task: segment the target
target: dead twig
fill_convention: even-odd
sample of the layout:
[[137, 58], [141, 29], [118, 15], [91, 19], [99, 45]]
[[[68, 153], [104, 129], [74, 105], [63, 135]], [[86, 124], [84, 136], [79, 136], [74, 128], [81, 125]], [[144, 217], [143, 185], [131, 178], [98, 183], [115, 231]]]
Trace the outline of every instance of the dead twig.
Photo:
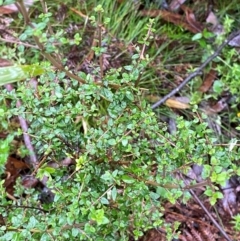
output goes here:
[[[19, 115], [18, 116], [18, 117], [21, 128], [23, 132], [23, 137], [25, 145], [29, 152], [29, 154], [30, 164], [35, 168], [37, 167], [38, 163], [37, 157], [34, 150], [31, 140], [31, 139], [28, 133], [28, 126], [27, 122], [24, 118]], [[10, 92], [14, 89], [12, 85], [11, 84], [7, 84], [6, 86], [5, 84], [5, 88]], [[19, 108], [23, 105], [22, 104], [20, 100], [17, 100], [16, 106]]]
[[202, 70], [215, 58], [220, 54], [222, 50], [232, 39], [240, 34], [240, 30], [230, 34], [230, 35], [217, 49], [206, 61], [186, 78], [178, 87], [172, 90], [172, 91], [157, 102], [150, 107], [153, 109], [154, 109], [158, 107], [163, 104], [166, 100], [173, 96], [177, 93], [191, 80], [195, 77], [202, 74]]
[[17, 39], [15, 40], [11, 39], [7, 39], [3, 38], [0, 37], [0, 41], [7, 42], [7, 43], [11, 43], [25, 46], [26, 47], [34, 48], [35, 49], [39, 49], [39, 47], [35, 45], [30, 44], [19, 41]]
[[209, 212], [207, 209], [197, 196], [194, 192], [193, 190], [189, 190], [190, 193], [198, 204], [200, 205], [209, 218], [215, 226], [224, 237], [227, 241], [232, 241], [228, 236], [221, 226], [220, 226]]

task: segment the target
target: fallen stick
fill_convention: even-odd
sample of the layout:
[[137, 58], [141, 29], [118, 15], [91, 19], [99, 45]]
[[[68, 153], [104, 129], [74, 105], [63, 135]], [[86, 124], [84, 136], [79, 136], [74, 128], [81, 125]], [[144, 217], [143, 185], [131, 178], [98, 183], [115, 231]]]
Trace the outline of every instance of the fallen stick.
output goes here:
[[176, 88], [171, 91], [171, 92], [155, 103], [150, 107], [153, 109], [154, 109], [158, 107], [163, 104], [166, 100], [173, 96], [177, 93], [192, 79], [197, 76], [202, 74], [202, 70], [215, 58], [219, 55], [224, 47], [234, 38], [239, 35], [240, 35], [240, 30], [230, 34], [230, 35], [217, 49], [208, 59], [204, 62], [193, 72]]

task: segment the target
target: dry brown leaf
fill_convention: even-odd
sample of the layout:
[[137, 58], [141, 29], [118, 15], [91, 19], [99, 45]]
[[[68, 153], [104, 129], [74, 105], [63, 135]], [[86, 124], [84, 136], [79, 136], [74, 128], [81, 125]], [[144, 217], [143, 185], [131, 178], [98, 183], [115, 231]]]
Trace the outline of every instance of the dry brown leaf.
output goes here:
[[175, 11], [179, 9], [180, 7], [186, 0], [172, 0], [170, 4], [169, 3], [169, 8], [171, 11]]
[[0, 215], [0, 226], [4, 225], [5, 227], [6, 224], [3, 216], [2, 215], [1, 213]]
[[2, 215], [0, 213], [0, 225], [5, 225], [5, 221]]
[[181, 9], [185, 12], [186, 18], [187, 23], [190, 23], [188, 24], [197, 30], [195, 31], [202, 32], [204, 28], [201, 23], [197, 21], [193, 12], [191, 9], [183, 5], [182, 4]]
[[165, 103], [165, 105], [171, 108], [182, 109], [186, 109], [190, 108], [190, 105], [187, 103], [185, 103], [176, 98], [174, 99], [168, 99]]
[[[19, 12], [19, 11], [16, 5], [14, 4], [8, 4], [10, 5], [1, 6], [0, 9], [0, 14], [10, 14], [15, 12]], [[33, 5], [33, 0], [24, 0], [23, 2], [27, 9], [31, 6]]]
[[213, 83], [216, 78], [217, 72], [216, 70], [212, 69], [211, 69], [209, 73], [206, 76], [200, 88], [199, 89], [200, 92], [205, 93], [209, 90]]
[[222, 34], [224, 31], [223, 26], [219, 23], [218, 19], [215, 14], [211, 11], [210, 11], [206, 20], [206, 22], [211, 24], [212, 25], [209, 29], [209, 31], [210, 31], [218, 35], [218, 34]]
[[222, 98], [222, 99], [218, 101], [215, 105], [211, 106], [211, 110], [212, 110], [216, 113], [218, 113], [222, 111], [226, 106], [227, 108], [227, 103], [225, 98]]
[[240, 35], [237, 36], [231, 40], [228, 44], [231, 46], [236, 47], [240, 47]]
[[228, 98], [224, 97], [218, 101], [215, 105], [211, 106], [207, 106], [203, 108], [204, 112], [208, 115], [212, 115], [216, 114], [220, 112], [225, 108], [226, 108], [228, 104], [227, 103], [227, 99]]
[[11, 61], [7, 59], [0, 58], [0, 67], [5, 67], [13, 65]]
[[8, 157], [7, 163], [5, 165], [5, 172], [7, 175], [5, 179], [4, 185], [6, 189], [6, 192], [10, 194], [10, 195], [14, 195], [14, 186], [16, 182], [16, 180], [19, 176], [20, 175], [20, 171], [24, 170], [29, 168], [26, 163], [23, 162], [17, 159], [12, 157]]
[[87, 18], [89, 17], [80, 11], [74, 8], [70, 7], [70, 10], [74, 12], [78, 15], [85, 19], [89, 19]]
[[138, 240], [139, 241], [165, 241], [166, 239], [166, 238], [165, 234], [160, 231], [156, 229], [151, 229], [147, 231], [145, 235]]
[[21, 183], [25, 188], [32, 188], [36, 187], [39, 183], [40, 181], [35, 177], [31, 175], [27, 175], [23, 177]]
[[6, 6], [1, 6], [0, 9], [0, 14], [10, 14], [14, 12], [16, 12], [16, 10], [14, 8]]
[[[171, 108], [182, 109], [186, 109], [190, 108], [189, 102], [190, 102], [188, 98], [186, 97], [178, 97], [174, 98], [169, 98], [165, 103], [165, 105]], [[149, 101], [153, 103], [154, 102], [156, 102], [160, 100], [159, 96], [153, 95], [148, 95], [147, 94], [146, 99]]]
[[218, 19], [215, 14], [211, 11], [210, 11], [206, 20], [206, 22], [212, 24], [212, 27], [215, 28], [219, 23]]
[[163, 19], [168, 22], [170, 22], [176, 25], [178, 25], [188, 30], [193, 33], [198, 33], [202, 31], [203, 29], [203, 28], [199, 22], [198, 27], [196, 23], [193, 24], [190, 20], [190, 23], [187, 21], [185, 17], [179, 14], [171, 12], [164, 10], [142, 10], [140, 13], [141, 16], [157, 17], [159, 16]]

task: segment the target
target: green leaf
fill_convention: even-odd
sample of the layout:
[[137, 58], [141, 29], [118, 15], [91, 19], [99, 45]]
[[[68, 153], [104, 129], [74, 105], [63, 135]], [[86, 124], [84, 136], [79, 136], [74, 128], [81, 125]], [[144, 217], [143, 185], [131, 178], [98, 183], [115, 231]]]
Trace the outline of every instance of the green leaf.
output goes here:
[[[4, 2], [4, 5], [8, 5], [14, 3], [16, 1], [12, 0], [6, 0], [4, 1], [0, 1], [0, 3], [2, 3], [3, 4]], [[0, 4], [0, 5], [1, 5], [2, 4]]]
[[98, 225], [105, 224], [109, 223], [109, 221], [104, 215], [104, 211], [103, 209], [100, 209], [96, 210], [92, 210], [90, 216], [91, 219], [97, 222]]
[[73, 237], [77, 237], [79, 233], [79, 229], [75, 228], [72, 228], [72, 235]]
[[223, 168], [221, 167], [223, 166], [216, 166], [215, 165], [214, 170], [217, 174], [221, 173]]
[[160, 195], [159, 194], [154, 192], [150, 192], [150, 197], [154, 200], [155, 200], [159, 199]]
[[124, 138], [123, 140], [122, 138], [122, 144], [123, 146], [127, 146], [128, 142], [128, 139]]
[[129, 65], [130, 66], [124, 66], [124, 70], [125, 69], [129, 71], [132, 71], [133, 70], [133, 66]]
[[213, 193], [211, 189], [209, 188], [207, 188], [204, 193], [206, 195], [210, 197], [211, 197]]
[[109, 139], [108, 142], [109, 145], [116, 145], [116, 140], [114, 139]]
[[61, 92], [57, 91], [55, 91], [55, 96], [58, 98], [62, 98], [62, 96], [63, 96]]
[[0, 82], [0, 86], [18, 81], [20, 81], [29, 78], [39, 75], [41, 75], [45, 71], [42, 67], [35, 65], [16, 65], [18, 66], [14, 66], [0, 67], [0, 75], [1, 77]]
[[76, 171], [80, 170], [86, 163], [87, 159], [85, 155], [81, 155], [77, 160], [76, 158]]
[[216, 198], [221, 199], [224, 197], [222, 193], [223, 192], [216, 192], [215, 194]]
[[134, 100], [134, 96], [130, 91], [126, 91], [126, 96], [129, 100], [133, 101]]
[[34, 216], [32, 216], [31, 218], [30, 216], [29, 222], [27, 226], [27, 228], [32, 229], [35, 227], [38, 222]]
[[104, 197], [103, 196], [100, 200], [101, 203], [105, 205], [108, 205], [109, 203], [108, 199]]
[[194, 41], [198, 40], [202, 38], [202, 33], [198, 33], [196, 34], [192, 37], [192, 41]]
[[48, 166], [47, 166], [43, 168], [45, 172], [52, 174], [55, 173], [56, 169]]
[[49, 239], [49, 238], [48, 234], [44, 233], [41, 237], [40, 241], [48, 241]]
[[126, 183], [130, 184], [135, 182], [135, 179], [127, 175], [123, 175], [122, 178], [122, 180]]
[[220, 80], [216, 80], [213, 85], [213, 91], [217, 93], [218, 94], [220, 94], [223, 90], [223, 84]]
[[138, 59], [140, 55], [138, 54], [134, 54], [132, 57], [132, 59]]
[[111, 192], [112, 200], [115, 201], [117, 196], [117, 191], [116, 187], [113, 187], [112, 191]]

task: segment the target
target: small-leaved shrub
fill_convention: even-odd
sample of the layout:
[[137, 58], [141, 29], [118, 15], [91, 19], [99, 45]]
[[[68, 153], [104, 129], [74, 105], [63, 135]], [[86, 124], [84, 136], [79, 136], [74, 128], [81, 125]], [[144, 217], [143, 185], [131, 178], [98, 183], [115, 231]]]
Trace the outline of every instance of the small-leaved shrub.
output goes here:
[[[188, 121], [180, 117], [177, 121], [177, 131], [173, 134], [168, 133], [167, 125], [159, 121], [147, 102], [143, 97], [143, 90], [137, 86], [138, 77], [148, 63], [148, 58], [141, 58], [141, 49], [136, 48], [136, 54], [132, 56], [131, 64], [117, 69], [112, 68], [102, 76], [102, 84], [96, 81], [93, 75], [79, 72], [78, 76], [86, 82], [82, 85], [76, 80], [68, 78], [64, 71], [54, 71], [47, 62], [41, 64], [46, 70], [37, 80], [37, 86], [32, 82], [27, 81], [17, 84], [15, 90], [10, 92], [3, 89], [0, 98], [1, 107], [0, 116], [4, 121], [5, 129], [9, 123], [5, 121], [17, 116], [23, 116], [29, 123], [29, 132], [39, 160], [45, 160], [36, 172], [38, 179], [48, 176], [47, 187], [55, 193], [54, 202], [40, 204], [38, 190], [24, 189], [18, 181], [15, 187], [16, 191], [17, 201], [8, 201], [2, 182], [0, 191], [2, 196], [0, 208], [1, 214], [5, 220], [5, 224], [0, 227], [1, 240], [128, 240], [131, 235], [136, 239], [142, 235], [144, 231], [154, 227], [164, 226], [170, 231], [169, 224], [165, 223], [163, 217], [164, 213], [163, 206], [165, 200], [174, 203], [179, 199], [186, 202], [190, 196], [187, 190], [182, 189], [185, 185], [184, 181], [175, 177], [177, 172], [187, 173], [193, 163], [204, 166], [203, 179], [209, 180], [216, 184], [208, 187], [205, 194], [209, 196], [212, 204], [222, 197], [217, 185], [224, 185], [225, 181], [233, 174], [240, 174], [236, 162], [239, 158], [239, 151], [234, 148], [230, 150], [219, 145], [215, 145], [217, 141], [208, 126], [199, 118]], [[45, 45], [47, 52], [51, 53], [59, 51], [52, 46], [44, 33], [50, 14], [40, 15], [43, 21], [39, 23], [37, 30], [27, 29], [21, 36], [22, 41], [29, 37], [38, 36]], [[48, 166], [48, 162], [60, 163], [65, 157], [71, 157], [75, 162], [74, 167], [64, 167], [56, 168]], [[3, 166], [9, 151], [8, 146], [10, 139], [0, 142], [1, 157], [0, 161]], [[22, 104], [20, 108], [16, 108], [16, 102], [19, 98]], [[95, 50], [100, 56], [104, 48], [99, 48]], [[62, 34], [58, 33], [51, 38], [58, 38]], [[74, 41], [81, 41], [79, 35]], [[101, 65], [95, 71], [99, 73]], [[172, 238], [169, 231], [168, 238]], [[236, 228], [238, 222], [236, 218]]]

